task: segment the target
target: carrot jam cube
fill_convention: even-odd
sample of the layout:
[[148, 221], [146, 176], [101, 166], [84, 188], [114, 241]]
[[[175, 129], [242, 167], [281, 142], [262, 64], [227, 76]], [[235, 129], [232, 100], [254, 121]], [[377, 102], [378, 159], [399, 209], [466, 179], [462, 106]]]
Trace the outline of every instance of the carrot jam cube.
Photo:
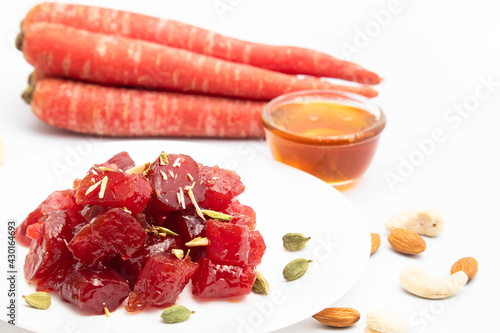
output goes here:
[[228, 297], [235, 296], [246, 295], [250, 293], [256, 276], [254, 267], [244, 267], [232, 265], [219, 264], [207, 258], [201, 258], [198, 262], [199, 266], [198, 270], [192, 279], [192, 293], [197, 296], [201, 297], [210, 298]]

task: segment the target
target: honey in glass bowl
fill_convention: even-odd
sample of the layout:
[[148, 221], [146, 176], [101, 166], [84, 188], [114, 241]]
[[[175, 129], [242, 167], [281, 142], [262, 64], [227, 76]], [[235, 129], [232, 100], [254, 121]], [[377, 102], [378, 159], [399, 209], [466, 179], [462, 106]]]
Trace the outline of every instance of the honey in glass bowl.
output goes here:
[[358, 179], [366, 171], [375, 153], [380, 135], [386, 124], [385, 116], [380, 108], [370, 100], [361, 96], [347, 93], [331, 91], [303, 91], [283, 95], [273, 100], [266, 105], [261, 118], [272, 155], [277, 160], [307, 172], [334, 186], [346, 185]]

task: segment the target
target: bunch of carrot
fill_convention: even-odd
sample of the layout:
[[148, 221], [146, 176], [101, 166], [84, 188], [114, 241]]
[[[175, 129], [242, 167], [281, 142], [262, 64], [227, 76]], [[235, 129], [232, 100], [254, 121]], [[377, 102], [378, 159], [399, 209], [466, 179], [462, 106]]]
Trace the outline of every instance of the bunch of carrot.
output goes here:
[[[26, 61], [36, 68], [23, 97], [30, 104], [35, 115], [48, 124], [76, 132], [112, 136], [188, 136], [211, 137], [262, 137], [264, 133], [260, 121], [260, 114], [266, 102], [282, 94], [293, 91], [316, 89], [339, 90], [374, 97], [378, 94], [370, 85], [380, 83], [379, 76], [351, 62], [340, 60], [326, 54], [305, 48], [266, 45], [239, 40], [179, 22], [128, 12], [90, 6], [47, 2], [37, 5], [30, 10], [23, 21], [15, 46], [23, 52]], [[319, 78], [335, 78], [361, 83], [356, 85], [337, 85]], [[305, 74], [307, 78], [300, 78], [295, 74]]]

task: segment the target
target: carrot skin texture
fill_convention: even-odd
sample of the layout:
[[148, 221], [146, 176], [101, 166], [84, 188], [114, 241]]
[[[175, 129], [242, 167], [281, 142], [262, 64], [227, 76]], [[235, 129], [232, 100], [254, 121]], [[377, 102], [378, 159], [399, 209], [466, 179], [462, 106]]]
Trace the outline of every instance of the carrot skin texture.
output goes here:
[[135, 137], [159, 136], [184, 137], [264, 138], [264, 131], [260, 121], [260, 115], [266, 102], [234, 99], [202, 95], [195, 95], [104, 86], [55, 78], [40, 79], [35, 85], [31, 106], [34, 113], [39, 119], [52, 126], [80, 133], [108, 136]]
[[173, 90], [244, 98], [268, 100], [288, 92], [301, 90], [320, 89], [346, 91], [372, 97], [379, 93], [369, 86], [339, 86], [313, 78], [299, 79], [294, 76], [271, 71], [243, 64], [235, 63], [202, 55], [189, 51], [124, 37], [94, 33], [57, 24], [41, 22], [28, 25], [25, 29], [22, 44], [22, 52], [27, 62], [50, 76], [62, 77], [103, 84], [147, 87], [162, 90]]
[[26, 16], [23, 22], [24, 26], [37, 22], [48, 22], [59, 23], [76, 28], [107, 34], [115, 34], [183, 49], [235, 62], [247, 64], [289, 74], [302, 74], [323, 77], [332, 77], [365, 84], [378, 84], [382, 80], [376, 73], [369, 71], [354, 63], [342, 60], [315, 50], [297, 47], [269, 45], [249, 42], [226, 36], [204, 29], [177, 21], [148, 16], [142, 14], [92, 6], [54, 3], [46, 2], [33, 7]]

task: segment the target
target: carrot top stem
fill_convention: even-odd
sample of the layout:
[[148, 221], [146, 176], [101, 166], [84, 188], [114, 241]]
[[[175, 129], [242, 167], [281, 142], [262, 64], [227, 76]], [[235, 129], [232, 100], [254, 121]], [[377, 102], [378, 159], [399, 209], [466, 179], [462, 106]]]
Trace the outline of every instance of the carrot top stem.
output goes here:
[[27, 83], [29, 84], [27, 85], [33, 85], [34, 83], [34, 79], [35, 73], [34, 71], [30, 73], [28, 77]]
[[15, 43], [15, 47], [20, 51], [22, 51], [22, 46], [24, 38], [24, 30], [21, 30], [16, 37]]
[[33, 99], [33, 97], [35, 89], [35, 84], [30, 84], [21, 95], [22, 99], [29, 105], [30, 105]]

